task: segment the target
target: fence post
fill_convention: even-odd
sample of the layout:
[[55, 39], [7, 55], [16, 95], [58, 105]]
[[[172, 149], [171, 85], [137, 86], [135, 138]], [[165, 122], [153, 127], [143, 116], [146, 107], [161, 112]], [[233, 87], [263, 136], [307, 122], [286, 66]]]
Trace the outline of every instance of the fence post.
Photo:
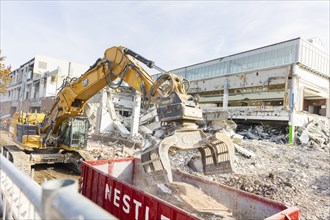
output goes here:
[[51, 209], [48, 208], [49, 204], [52, 200], [52, 196], [56, 194], [60, 189], [63, 190], [70, 192], [78, 192], [78, 185], [77, 180], [71, 179], [57, 179], [53, 180], [47, 181], [42, 184], [42, 209], [41, 218], [44, 219], [52, 219]]

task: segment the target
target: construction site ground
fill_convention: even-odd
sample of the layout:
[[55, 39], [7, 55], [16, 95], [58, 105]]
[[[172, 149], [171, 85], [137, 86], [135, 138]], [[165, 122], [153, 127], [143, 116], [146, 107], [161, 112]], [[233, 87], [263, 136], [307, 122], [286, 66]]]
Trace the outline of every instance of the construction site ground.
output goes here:
[[[269, 198], [285, 204], [288, 206], [295, 206], [299, 208], [301, 212], [301, 219], [323, 219], [330, 220], [330, 150], [315, 146], [312, 148], [300, 145], [278, 144], [270, 142], [251, 140], [240, 140], [239, 143], [235, 141], [235, 143], [254, 153], [255, 157], [247, 158], [238, 153], [235, 154], [235, 172], [231, 174], [222, 174], [207, 176], [200, 172], [195, 172], [187, 166], [188, 163], [192, 157], [198, 155], [198, 151], [182, 152], [171, 151], [170, 155], [172, 167], [179, 169], [184, 172], [196, 175], [206, 179]], [[123, 145], [112, 142], [91, 141], [89, 143], [89, 149], [92, 154], [99, 159], [110, 159], [133, 156], [134, 150]]]
[[[330, 155], [329, 150], [315, 146], [312, 148], [299, 145], [277, 144], [270, 142], [251, 140], [239, 140], [236, 144], [254, 153], [255, 157], [247, 158], [238, 153], [235, 154], [235, 172], [231, 174], [222, 174], [206, 176], [200, 172], [196, 172], [189, 168], [187, 164], [193, 156], [198, 155], [197, 151], [183, 152], [170, 151], [170, 155], [172, 166], [185, 172], [196, 175], [209, 180], [214, 181], [278, 201], [289, 206], [295, 206], [299, 208], [301, 212], [301, 219], [323, 219], [330, 220]], [[88, 151], [97, 159], [110, 159], [134, 156], [138, 151], [117, 142], [106, 142], [89, 140], [88, 147]], [[36, 181], [40, 183], [45, 179], [64, 178], [78, 178], [80, 177], [62, 166], [36, 166], [34, 176]], [[6, 131], [0, 131], [0, 146], [12, 143]]]

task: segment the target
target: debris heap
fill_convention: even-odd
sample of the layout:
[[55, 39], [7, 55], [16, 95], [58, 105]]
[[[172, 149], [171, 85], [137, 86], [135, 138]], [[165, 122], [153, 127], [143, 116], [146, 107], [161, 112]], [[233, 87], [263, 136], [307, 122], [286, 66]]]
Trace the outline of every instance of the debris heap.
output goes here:
[[330, 152], [330, 130], [329, 125], [326, 120], [319, 120], [316, 122], [311, 122], [305, 127], [299, 127], [297, 130], [297, 134], [298, 138], [297, 141], [298, 143], [304, 145], [302, 146], [307, 146], [311, 148], [318, 148], [323, 150], [327, 152]]
[[275, 127], [269, 126], [255, 125], [257, 126], [249, 125], [251, 126], [245, 125], [238, 125], [236, 132], [244, 137], [244, 139], [262, 140], [272, 142], [274, 142], [278, 144], [284, 144], [288, 142], [288, 137], [287, 133], [288, 129], [285, 127]]

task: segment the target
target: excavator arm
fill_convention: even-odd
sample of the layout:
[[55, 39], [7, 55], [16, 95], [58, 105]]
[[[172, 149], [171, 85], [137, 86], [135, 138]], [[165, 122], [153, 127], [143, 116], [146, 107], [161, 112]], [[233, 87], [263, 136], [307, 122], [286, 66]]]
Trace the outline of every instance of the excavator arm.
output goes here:
[[[83, 114], [84, 107], [89, 99], [106, 86], [117, 87], [124, 81], [133, 88], [141, 93], [152, 102], [156, 104], [159, 119], [166, 125], [166, 130], [167, 136], [158, 144], [142, 153], [141, 160], [144, 170], [148, 174], [149, 180], [153, 183], [168, 181], [172, 181], [172, 176], [168, 151], [170, 147], [175, 147], [182, 150], [197, 149], [201, 152], [201, 160], [204, 166], [204, 173], [208, 174], [213, 173], [228, 172], [232, 171], [232, 164], [230, 159], [233, 157], [233, 148], [232, 144], [229, 140], [218, 135], [207, 136], [197, 127], [196, 122], [203, 120], [202, 111], [197, 102], [193, 97], [187, 94], [189, 85], [188, 81], [171, 73], [167, 73], [157, 66], [153, 62], [130, 50], [124, 47], [119, 46], [110, 48], [105, 51], [104, 57], [99, 59], [79, 78], [74, 78], [69, 81], [65, 81], [50, 112], [45, 118], [42, 127], [42, 132], [46, 134], [44, 138], [44, 145], [51, 139], [52, 134], [56, 134], [64, 120], [78, 116]], [[150, 68], [154, 68], [163, 72], [156, 81], [139, 65], [138, 61]]]
[[[66, 118], [81, 115], [88, 100], [108, 84], [110, 87], [119, 86], [123, 80], [136, 90], [140, 92], [151, 101], [155, 103], [162, 98], [167, 98], [169, 104], [171, 97], [168, 97], [173, 93], [185, 102], [188, 108], [195, 111], [189, 115], [188, 112], [173, 117], [184, 119], [189, 118], [197, 120], [202, 120], [201, 110], [195, 107], [196, 105], [193, 99], [187, 95], [183, 79], [170, 73], [163, 74], [157, 81], [153, 80], [151, 76], [138, 64], [137, 60], [152, 68], [161, 69], [155, 66], [153, 62], [124, 47], [113, 47], [106, 50], [102, 59], [98, 59], [94, 65], [78, 79], [74, 78], [68, 82], [64, 82], [61, 89], [58, 94], [56, 101], [50, 112], [45, 119], [42, 129], [44, 133], [51, 128], [55, 133], [61, 124]], [[167, 117], [164, 111], [162, 117], [164, 121], [172, 119]], [[163, 89], [159, 87], [166, 82], [168, 82], [167, 88]], [[115, 80], [119, 80], [116, 85]]]

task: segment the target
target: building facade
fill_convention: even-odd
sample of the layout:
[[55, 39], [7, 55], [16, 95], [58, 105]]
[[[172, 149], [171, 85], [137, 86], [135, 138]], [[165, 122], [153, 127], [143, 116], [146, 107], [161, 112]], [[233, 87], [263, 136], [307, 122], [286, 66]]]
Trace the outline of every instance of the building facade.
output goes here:
[[263, 121], [261, 120], [269, 121], [273, 123], [282, 122], [288, 122], [291, 127], [301, 126], [311, 120], [312, 115], [326, 116], [330, 122], [330, 100], [329, 96], [330, 66], [329, 52], [323, 46], [319, 38], [307, 40], [300, 38], [290, 40], [247, 51], [188, 66], [173, 70], [172, 72], [185, 78], [190, 81], [190, 87], [188, 92], [193, 95], [198, 95], [202, 106], [213, 107], [220, 107], [229, 112], [232, 119], [240, 120]]
[[36, 55], [35, 57], [22, 65], [10, 73], [12, 79], [11, 84], [8, 88], [6, 95], [0, 95], [0, 111], [1, 115], [12, 114], [17, 111], [22, 111], [26, 112], [31, 111], [44, 112], [49, 110], [59, 89], [60, 88], [64, 78], [68, 77], [78, 77], [86, 71], [89, 67], [89, 66], [68, 61], [56, 59], [44, 56]]
[[[222, 107], [225, 109], [232, 110], [233, 117], [245, 119], [249, 116], [245, 110], [245, 115], [237, 115], [234, 112], [239, 110], [240, 107], [248, 109], [281, 109], [295, 111], [304, 111], [324, 116], [330, 117], [329, 106], [329, 81], [330, 77], [329, 70], [329, 54], [323, 47], [319, 39], [303, 40], [305, 39], [297, 38], [291, 40], [240, 53], [173, 70], [172, 72], [185, 78], [191, 81], [189, 93], [199, 95], [201, 103], [206, 106]], [[279, 120], [289, 120], [289, 114], [284, 118], [277, 114]], [[259, 120], [260, 117], [253, 117]], [[273, 120], [271, 116], [269, 119]]]

